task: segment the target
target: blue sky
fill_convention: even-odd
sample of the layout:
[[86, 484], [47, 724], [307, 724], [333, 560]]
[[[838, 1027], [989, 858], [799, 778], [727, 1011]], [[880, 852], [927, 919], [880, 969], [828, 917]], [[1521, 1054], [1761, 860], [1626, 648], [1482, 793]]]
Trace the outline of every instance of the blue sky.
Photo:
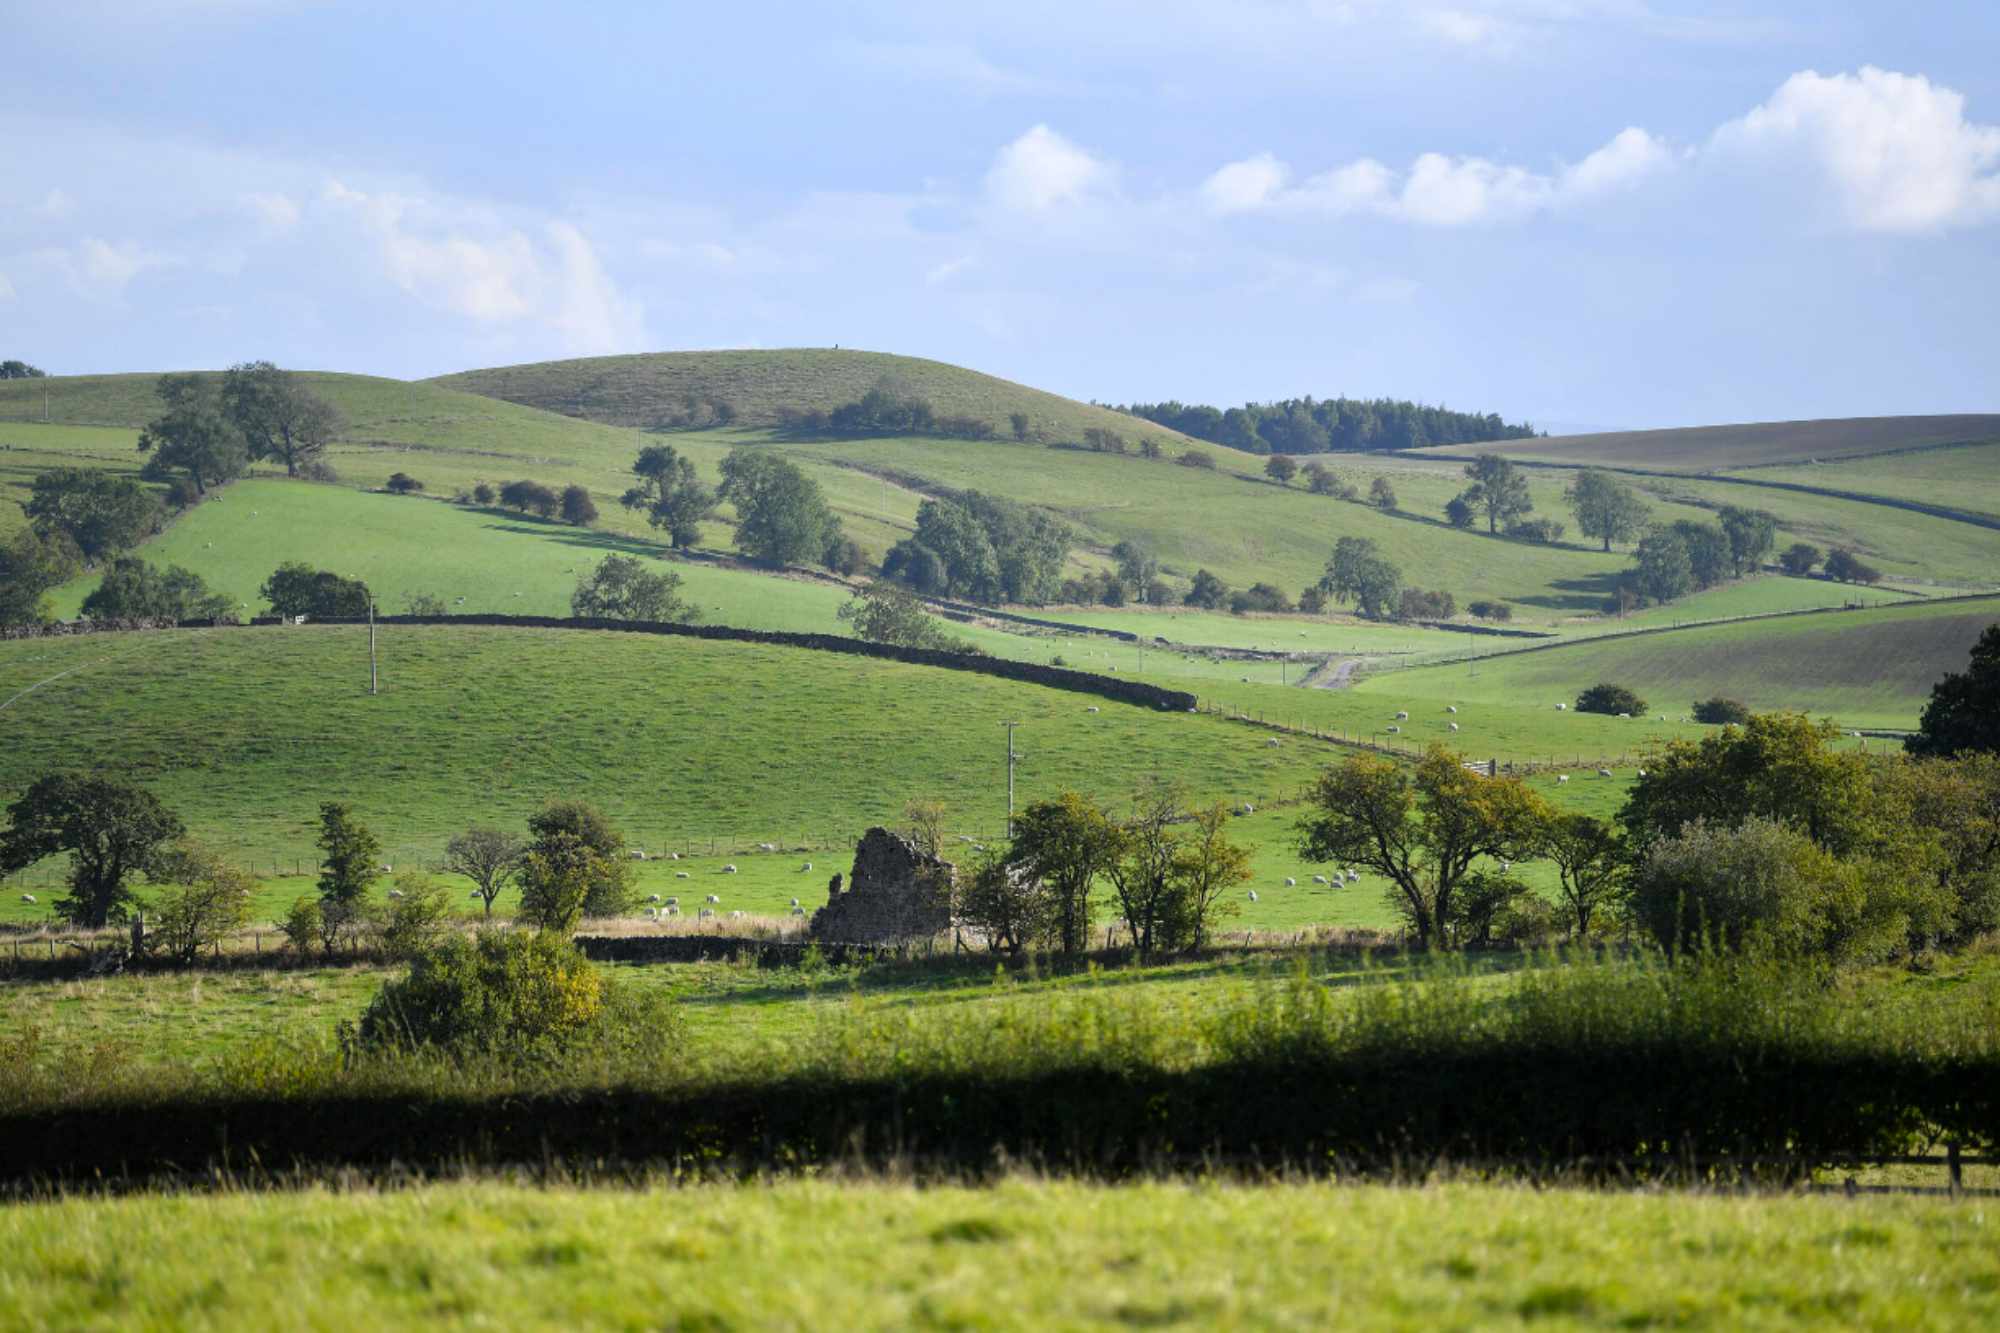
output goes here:
[[63, 373], [210, 366], [251, 358], [412, 378], [486, 364], [621, 351], [837, 343], [948, 359], [1080, 397], [1234, 402], [1303, 393], [1407, 396], [1559, 426], [1638, 426], [1875, 413], [2000, 410], [2000, 6], [1597, 0], [1018, 0], [1002, 4], [321, 5], [270, 0], [16, 0], [0, 97], [0, 351]]

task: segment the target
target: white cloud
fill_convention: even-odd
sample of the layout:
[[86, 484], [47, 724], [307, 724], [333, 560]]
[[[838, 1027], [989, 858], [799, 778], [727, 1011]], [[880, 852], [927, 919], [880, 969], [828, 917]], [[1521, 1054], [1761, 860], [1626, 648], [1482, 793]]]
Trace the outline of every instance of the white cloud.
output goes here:
[[1461, 9], [1428, 10], [1418, 15], [1418, 24], [1423, 31], [1456, 45], [1472, 47], [1486, 45], [1499, 39], [1505, 30], [1501, 20], [1489, 13], [1479, 13]]
[[538, 323], [557, 332], [565, 349], [580, 354], [628, 349], [644, 342], [642, 306], [620, 293], [585, 234], [571, 222], [551, 221], [541, 226], [541, 245], [523, 228], [505, 223], [486, 208], [442, 199], [356, 190], [335, 179], [326, 184], [322, 197], [328, 208], [354, 222], [373, 241], [386, 275], [402, 289], [435, 306], [483, 325]]
[[943, 261], [932, 266], [925, 272], [925, 282], [929, 285], [937, 285], [943, 283], [974, 266], [976, 260], [974, 256], [967, 254]]
[[1288, 168], [1267, 151], [1245, 160], [1228, 164], [1213, 173], [1202, 185], [1201, 192], [1211, 211], [1224, 214], [1255, 211], [1269, 204], [1284, 187], [1289, 176]]
[[75, 267], [90, 282], [112, 288], [121, 288], [146, 269], [166, 266], [179, 262], [171, 257], [158, 254], [131, 240], [113, 243], [94, 237], [85, 237], [73, 251]]
[[1865, 66], [1859, 73], [1828, 76], [1809, 71], [1794, 75], [1766, 102], [1716, 131], [1712, 147], [1723, 159], [1808, 167], [1824, 181], [1848, 223], [1862, 230], [1908, 232], [1984, 222], [2000, 217], [2000, 127], [1967, 121], [1964, 95], [1926, 79]]
[[1112, 168], [1049, 128], [1038, 124], [1002, 149], [985, 180], [989, 196], [1009, 210], [1040, 215], [1082, 201], [1110, 184]]
[[244, 196], [243, 202], [253, 216], [273, 231], [287, 231], [296, 226], [301, 218], [300, 205], [290, 195], [280, 192], [253, 192]]
[[1287, 186], [1289, 168], [1268, 153], [1227, 165], [1205, 180], [1201, 190], [1211, 209], [1222, 214], [1260, 211], [1339, 217], [1361, 214], [1432, 226], [1455, 226], [1518, 220], [1638, 184], [1672, 164], [1675, 155], [1665, 144], [1640, 129], [1628, 129], [1580, 162], [1549, 174], [1475, 157], [1457, 157], [1435, 152], [1422, 154], [1401, 174], [1372, 158], [1363, 158], [1307, 179], [1294, 188]]
[[54, 220], [60, 220], [69, 216], [75, 210], [75, 200], [60, 188], [52, 188], [47, 193], [37, 210], [40, 216]]

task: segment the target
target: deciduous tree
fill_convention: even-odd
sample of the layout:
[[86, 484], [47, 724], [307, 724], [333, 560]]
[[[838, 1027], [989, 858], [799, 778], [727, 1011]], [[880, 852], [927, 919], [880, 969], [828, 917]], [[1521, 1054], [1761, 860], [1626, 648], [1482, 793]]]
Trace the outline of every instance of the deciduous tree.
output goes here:
[[1483, 509], [1488, 519], [1489, 533], [1497, 533], [1503, 524], [1533, 510], [1533, 501], [1526, 478], [1512, 462], [1499, 455], [1485, 454], [1464, 468], [1464, 475], [1473, 483], [1461, 496], [1475, 509]]
[[693, 623], [699, 619], [699, 609], [678, 595], [683, 580], [672, 570], [649, 572], [637, 557], [610, 555], [590, 570], [580, 575], [571, 599], [571, 613], [574, 618]]
[[1918, 731], [1905, 741], [1905, 748], [1915, 755], [1953, 756], [1968, 753], [2000, 753], [2000, 622], [1985, 629], [1972, 649], [1966, 671], [1948, 673], [1937, 682], [1921, 717]]
[[490, 919], [495, 901], [519, 875], [526, 845], [523, 840], [502, 830], [475, 826], [455, 835], [447, 844], [441, 867], [445, 871], [462, 875], [471, 880], [483, 904], [485, 915]]
[[137, 482], [99, 469], [62, 467], [38, 474], [31, 484], [31, 497], [23, 507], [31, 525], [44, 534], [59, 533], [67, 537], [86, 560], [92, 563], [132, 548], [159, 530], [161, 514], [158, 500]]
[[8, 810], [9, 824], [0, 834], [0, 874], [12, 874], [51, 854], [70, 852], [69, 894], [55, 905], [59, 915], [81, 926], [101, 927], [124, 912], [133, 899], [127, 880], [136, 872], [149, 872], [159, 864], [166, 847], [186, 833], [181, 820], [146, 789], [106, 778], [56, 772], [37, 779]]
[[1564, 494], [1582, 533], [1602, 541], [1604, 551], [1609, 552], [1614, 541], [1623, 542], [1635, 539], [1646, 524], [1651, 509], [1633, 488], [1601, 469], [1585, 469], [1578, 473]]
[[668, 444], [643, 447], [631, 470], [640, 481], [624, 493], [620, 501], [625, 508], [645, 510], [651, 526], [667, 533], [672, 548], [689, 549], [700, 539], [700, 524], [712, 515], [716, 506], [716, 494], [701, 482], [693, 462]]
[[1016, 818], [1009, 866], [1044, 886], [1051, 898], [1052, 934], [1056, 947], [1066, 955], [1087, 950], [1093, 909], [1092, 891], [1118, 849], [1118, 833], [1103, 810], [1088, 798], [1066, 791], [1059, 798], [1032, 803]]

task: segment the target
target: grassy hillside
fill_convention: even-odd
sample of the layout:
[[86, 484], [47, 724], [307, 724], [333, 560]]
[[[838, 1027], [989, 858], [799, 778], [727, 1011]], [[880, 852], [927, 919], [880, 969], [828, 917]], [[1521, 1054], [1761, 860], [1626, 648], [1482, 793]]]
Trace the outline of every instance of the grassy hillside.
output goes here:
[[[197, 1309], [204, 1327], [261, 1329], [295, 1322], [305, 1309], [318, 1327], [385, 1327], [427, 1322], [531, 1328], [1043, 1328], [1134, 1327], [1701, 1326], [1978, 1327], [2000, 1316], [1986, 1260], [1996, 1237], [1988, 1213], [1958, 1201], [1631, 1194], [1464, 1185], [1421, 1188], [1160, 1183], [1123, 1187], [1017, 1182], [991, 1188], [806, 1183], [627, 1190], [454, 1184], [380, 1192], [342, 1190], [68, 1199], [13, 1207], [0, 1217], [0, 1281], [27, 1326], [179, 1323]], [[169, 1245], [178, 1259], [133, 1282], [114, 1256], [158, 1253]]]
[[1947, 506], [2000, 518], [2000, 442], [1811, 465], [1762, 468], [1746, 474], [1753, 479], [1787, 482]]
[[1443, 698], [1549, 709], [1601, 681], [1628, 685], [1648, 699], [1656, 712], [1679, 716], [1693, 701], [1715, 695], [1734, 696], [1758, 710], [1793, 709], [1829, 716], [1854, 727], [1913, 728], [1933, 685], [1945, 671], [1963, 670], [1972, 645], [1984, 629], [2000, 619], [2000, 597], [1976, 601], [1883, 608], [1698, 627], [1635, 637], [1593, 641], [1488, 659], [1471, 666], [1417, 668], [1375, 676], [1357, 688], [1386, 705], [1398, 700]]
[[440, 377], [432, 382], [569, 416], [632, 427], [651, 428], [675, 420], [689, 395], [728, 402], [743, 425], [772, 427], [785, 409], [827, 409], [856, 400], [884, 378], [895, 378], [928, 400], [941, 416], [975, 416], [1007, 434], [1011, 412], [1025, 412], [1048, 438], [1078, 440], [1089, 426], [1109, 427], [1135, 440], [1142, 434], [1186, 444], [1178, 433], [1128, 416], [943, 362], [874, 352], [821, 348], [675, 352], [590, 358], [474, 370]]
[[1691, 472], [1706, 472], [1765, 465], [1835, 460], [1944, 445], [2000, 441], [2000, 414], [1967, 414], [1839, 419], [1745, 424], [1577, 435], [1473, 445], [1441, 446], [1424, 452], [1448, 458], [1489, 453], [1575, 465], [1594, 464]]

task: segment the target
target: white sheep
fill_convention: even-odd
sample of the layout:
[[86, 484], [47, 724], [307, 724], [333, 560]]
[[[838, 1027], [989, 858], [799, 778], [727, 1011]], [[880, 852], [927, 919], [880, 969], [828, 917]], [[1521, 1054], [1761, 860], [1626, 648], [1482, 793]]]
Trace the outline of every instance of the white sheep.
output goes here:
[[1400, 734], [1400, 726], [1394, 725], [1390, 725], [1387, 729], [1388, 734]]
[[404, 897], [403, 892], [393, 888], [387, 891], [387, 897], [392, 900], [398, 900]]
[[20, 895], [22, 903], [30, 905], [35, 905], [38, 900], [32, 893], [24, 893]]
[[1637, 777], [1643, 779], [1647, 777], [1647, 770], [1642, 768], [1637, 770]]
[[810, 872], [813, 868], [813, 863], [807, 860], [800, 868], [800, 873]]
[[656, 919], [659, 914], [658, 908], [648, 907], [644, 911], [644, 915], [650, 919]]
[[1267, 748], [1279, 748], [1281, 743], [1277, 738], [1269, 738], [1266, 743]]
[[1448, 730], [1453, 733], [1457, 733], [1460, 729], [1459, 724], [1452, 722], [1448, 724]]
[[1565, 774], [1561, 774], [1556, 777], [1559, 784], [1566, 784], [1569, 780], [1569, 775]]
[[379, 873], [388, 874], [393, 873], [393, 865], [388, 863], [383, 863], [378, 866]]
[[698, 920], [712, 917], [716, 914], [713, 909], [708, 907], [702, 907], [698, 913]]
[[728, 863], [722, 869], [722, 873], [729, 874], [733, 874], [738, 873], [738, 869], [734, 863]]
[[682, 871], [676, 873], [675, 878], [683, 880], [691, 878], [690, 872]]
[[676, 916], [681, 914], [681, 908], [677, 905], [669, 905], [664, 909], [663, 916]]
[[712, 894], [706, 895], [706, 902], [713, 905], [721, 903], [718, 895]]
[[1410, 716], [1408, 712], [1399, 710], [1395, 715], [1395, 719], [1398, 721], [1408, 720]]
[[681, 860], [681, 854], [677, 853], [670, 853], [668, 855], [668, 859], [676, 861]]
[[1258, 893], [1253, 889], [1248, 891], [1247, 897], [1250, 902], [1255, 902], [1259, 901]]
[[648, 859], [647, 854], [643, 849], [632, 849], [630, 853], [630, 858], [637, 861], [645, 861]]
[[665, 900], [665, 905], [669, 907], [679, 907], [679, 898], [677, 897], [670, 897]]
[[648, 896], [647, 902], [658, 905], [662, 900], [662, 896], [656, 893]]
[[1632, 715], [1628, 712], [1621, 712], [1616, 715], [1619, 719], [1630, 720]]
[[1566, 703], [1559, 702], [1555, 707], [1555, 711], [1566, 711]]
[[795, 906], [790, 909], [790, 915], [797, 917], [802, 917], [806, 915], [805, 909], [801, 906]]
[[774, 843], [765, 842], [757, 844], [757, 849], [762, 852], [774, 852], [778, 849]]
[[1324, 886], [1329, 885], [1329, 879], [1325, 876], [1320, 874], [1316, 874], [1312, 876], [1315, 883]]
[[1097, 706], [1088, 706], [1085, 711], [1089, 714], [1097, 714], [1102, 710]]
[[790, 900], [789, 906], [796, 908], [801, 907], [801, 900], [795, 897]]
[[468, 896], [474, 899], [478, 899], [483, 896], [480, 890], [476, 888], [471, 890]]
[[1347, 882], [1359, 882], [1361, 878], [1361, 873], [1357, 870], [1350, 870], [1346, 876]]
[[1614, 775], [1609, 768], [1601, 767], [1597, 769], [1597, 774], [1602, 778], [1610, 778]]
[[744, 918], [745, 912], [739, 909], [730, 912], [730, 919], [735, 920]]
[[1458, 713], [1458, 708], [1454, 705], [1448, 705], [1446, 711], [1449, 714], [1454, 715]]
[[1287, 887], [1296, 887], [1297, 882], [1294, 877], [1287, 877], [1284, 882]]

